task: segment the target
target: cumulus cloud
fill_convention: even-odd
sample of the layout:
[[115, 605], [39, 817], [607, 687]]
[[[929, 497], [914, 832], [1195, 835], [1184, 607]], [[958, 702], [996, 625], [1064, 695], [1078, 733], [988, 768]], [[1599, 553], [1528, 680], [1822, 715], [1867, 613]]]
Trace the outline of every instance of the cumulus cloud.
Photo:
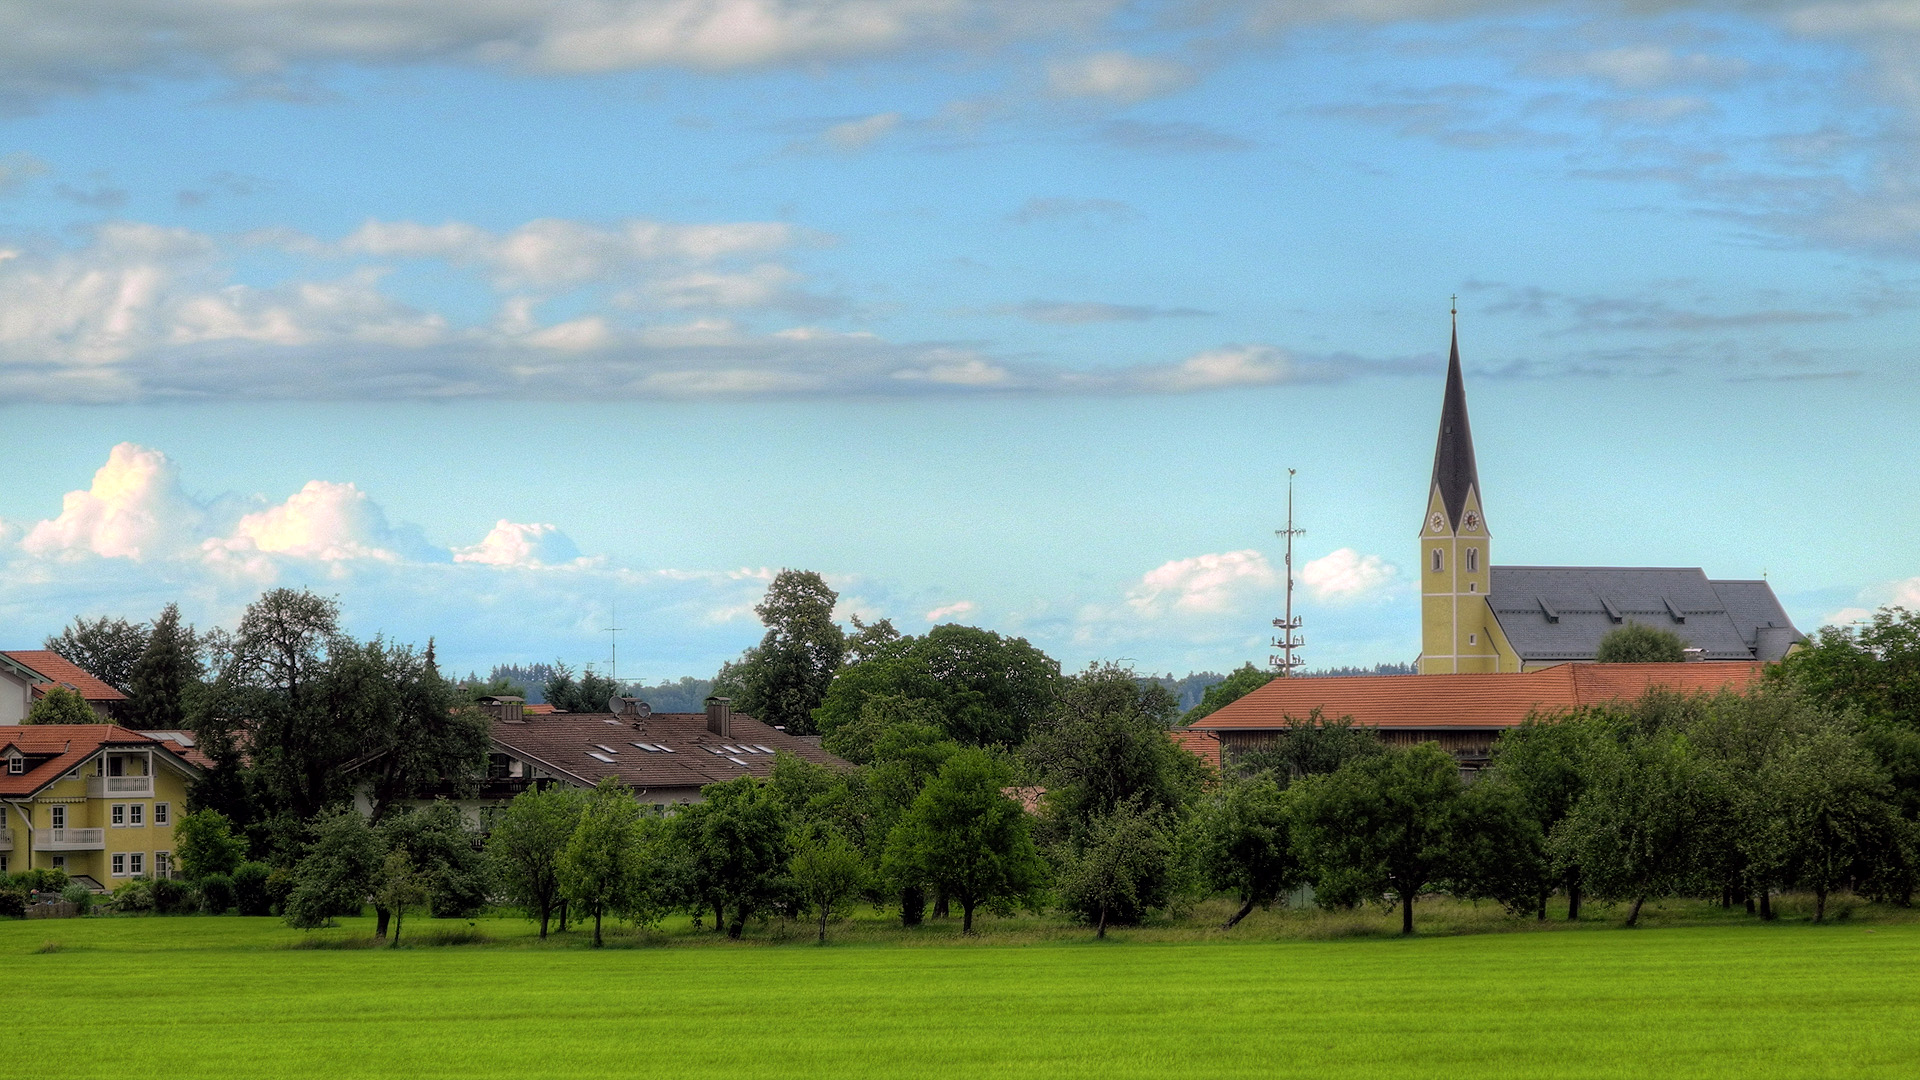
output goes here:
[[518, 523], [502, 518], [477, 545], [453, 548], [453, 561], [496, 566], [537, 567], [552, 566], [572, 562], [580, 558], [580, 553], [571, 540], [550, 523]]
[[1172, 560], [1146, 573], [1127, 595], [1127, 604], [1135, 614], [1152, 619], [1168, 615], [1220, 615], [1244, 610], [1248, 596], [1271, 591], [1280, 579], [1262, 552], [1251, 549]]
[[21, 542], [22, 549], [37, 557], [69, 559], [90, 555], [139, 561], [167, 556], [193, 544], [205, 512], [181, 493], [176, 467], [162, 452], [123, 442], [112, 449], [107, 462], [95, 473], [90, 489], [66, 493], [59, 516], [34, 524]]
[[1138, 56], [1117, 50], [1057, 61], [1048, 67], [1048, 85], [1053, 93], [1063, 97], [1103, 99], [1130, 104], [1184, 89], [1194, 81], [1194, 73], [1183, 64], [1162, 58]]
[[211, 555], [244, 555], [255, 552], [327, 562], [370, 559], [396, 563], [401, 558], [393, 542], [393, 531], [381, 510], [355, 484], [313, 480], [282, 503], [241, 517], [229, 536], [208, 539], [202, 547]]
[[1361, 553], [1351, 548], [1342, 548], [1303, 564], [1298, 577], [1313, 599], [1320, 602], [1340, 605], [1387, 597], [1398, 583], [1397, 569], [1379, 556]]
[[970, 600], [962, 600], [936, 607], [926, 612], [924, 616], [925, 621], [929, 623], [938, 623], [942, 621], [969, 614], [977, 610], [977, 604]]

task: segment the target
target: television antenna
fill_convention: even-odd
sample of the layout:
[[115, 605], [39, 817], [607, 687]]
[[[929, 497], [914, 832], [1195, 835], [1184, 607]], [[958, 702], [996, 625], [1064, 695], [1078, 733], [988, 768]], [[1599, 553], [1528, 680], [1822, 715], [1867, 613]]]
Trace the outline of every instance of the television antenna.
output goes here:
[[620, 684], [617, 677], [617, 634], [622, 628], [617, 625], [617, 603], [610, 603], [610, 623], [614, 624], [602, 630], [610, 634], [610, 680], [613, 684], [617, 695]]
[[1296, 470], [1289, 467], [1287, 528], [1275, 531], [1275, 535], [1285, 539], [1285, 608], [1283, 618], [1273, 620], [1273, 625], [1281, 634], [1272, 639], [1272, 647], [1281, 651], [1269, 656], [1269, 664], [1281, 678], [1290, 675], [1295, 668], [1304, 664], [1304, 660], [1295, 655], [1295, 650], [1305, 644], [1304, 637], [1295, 633], [1302, 625], [1301, 618], [1293, 614], [1292, 604], [1294, 588], [1292, 568], [1294, 538], [1305, 535], [1305, 529], [1295, 528], [1293, 510], [1293, 484]]

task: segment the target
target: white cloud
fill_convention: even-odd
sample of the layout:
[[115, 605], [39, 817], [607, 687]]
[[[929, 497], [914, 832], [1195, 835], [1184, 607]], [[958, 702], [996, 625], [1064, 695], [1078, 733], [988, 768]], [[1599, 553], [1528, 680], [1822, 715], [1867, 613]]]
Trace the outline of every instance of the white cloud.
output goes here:
[[830, 126], [821, 135], [822, 142], [836, 149], [847, 151], [862, 149], [897, 129], [904, 118], [900, 112], [886, 112]]
[[1224, 553], [1208, 554], [1168, 562], [1146, 574], [1127, 594], [1127, 604], [1141, 617], [1155, 618], [1170, 614], [1189, 615], [1221, 615], [1245, 610], [1245, 601], [1250, 595], [1270, 592], [1280, 579], [1261, 551], [1251, 549]]
[[328, 562], [368, 559], [397, 563], [401, 557], [384, 514], [355, 484], [313, 480], [278, 506], [243, 516], [229, 536], [208, 539], [202, 546], [212, 560], [258, 552]]
[[969, 600], [962, 600], [933, 608], [925, 613], [924, 620], [929, 623], [938, 623], [944, 620], [969, 614], [977, 610], [976, 602]]
[[477, 545], [452, 549], [454, 562], [537, 568], [572, 562], [580, 558], [578, 548], [551, 523], [516, 523], [502, 518]]
[[1058, 61], [1048, 67], [1048, 84], [1052, 92], [1062, 97], [1099, 98], [1125, 103], [1134, 103], [1183, 89], [1192, 84], [1195, 76], [1186, 66], [1163, 58], [1145, 57], [1117, 51], [1111, 51], [1078, 58]]
[[1746, 74], [1749, 68], [1747, 62], [1736, 57], [1681, 52], [1663, 44], [1637, 43], [1576, 53], [1553, 54], [1539, 60], [1535, 68], [1542, 73], [1561, 76], [1580, 75], [1603, 79], [1621, 88], [1641, 90], [1682, 82], [1727, 82]]
[[1269, 385], [1291, 381], [1299, 377], [1299, 370], [1288, 353], [1271, 345], [1226, 347], [1197, 354], [1171, 368], [1144, 372], [1138, 378], [1148, 388], [1179, 392], [1246, 386]]
[[1388, 596], [1398, 581], [1396, 568], [1377, 555], [1364, 555], [1351, 548], [1342, 548], [1303, 564], [1298, 577], [1314, 600], [1331, 604], [1346, 604]]
[[89, 555], [138, 561], [169, 555], [191, 544], [205, 513], [181, 493], [176, 467], [162, 452], [123, 442], [112, 449], [107, 462], [95, 474], [90, 489], [66, 493], [59, 516], [36, 523], [20, 542], [23, 550], [37, 557], [70, 559]]

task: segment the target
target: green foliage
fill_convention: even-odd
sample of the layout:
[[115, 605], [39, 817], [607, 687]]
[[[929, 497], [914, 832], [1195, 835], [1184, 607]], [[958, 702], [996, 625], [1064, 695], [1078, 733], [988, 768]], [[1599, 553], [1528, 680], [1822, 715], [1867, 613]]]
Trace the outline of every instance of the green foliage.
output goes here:
[[71, 883], [59, 893], [63, 900], [75, 906], [79, 914], [85, 915], [91, 911], [95, 900], [95, 895], [87, 886], [77, 883]]
[[586, 796], [576, 788], [556, 786], [541, 790], [527, 790], [516, 796], [494, 823], [485, 845], [504, 898], [525, 907], [529, 915], [539, 922], [541, 939], [547, 938], [550, 920], [562, 899], [560, 880], [560, 859], [579, 822]]
[[224, 815], [214, 810], [200, 810], [177, 817], [174, 827], [175, 857], [184, 876], [190, 880], [199, 880], [211, 874], [231, 875], [246, 857], [248, 845], [244, 837], [233, 835], [230, 823]]
[[405, 912], [409, 908], [426, 902], [429, 894], [429, 882], [404, 846], [396, 845], [389, 849], [372, 878], [371, 884], [374, 901], [378, 908], [391, 912], [392, 923], [389, 947], [399, 947]]
[[1200, 702], [1184, 714], [1180, 723], [1189, 725], [1270, 682], [1276, 676], [1274, 672], [1258, 668], [1248, 662], [1205, 690]]
[[328, 925], [338, 916], [358, 913], [366, 902], [375, 874], [386, 855], [381, 839], [359, 813], [349, 808], [331, 812], [320, 818], [311, 828], [312, 844], [294, 871], [292, 886], [284, 905], [284, 916], [288, 924], [305, 930]]
[[11, 875], [11, 881], [15, 886], [29, 893], [61, 893], [70, 883], [70, 877], [64, 870], [49, 868], [34, 868]]
[[110, 895], [113, 910], [120, 913], [133, 914], [153, 912], [156, 907], [152, 880], [143, 877], [129, 880], [116, 887]]
[[98, 724], [106, 722], [81, 696], [77, 691], [64, 686], [52, 686], [32, 706], [28, 714], [22, 722], [26, 724], [64, 724], [71, 725]]
[[1600, 663], [1676, 663], [1685, 661], [1686, 641], [1674, 632], [1633, 622], [1629, 622], [1603, 636], [1596, 653], [1596, 661]]
[[554, 706], [556, 710], [572, 713], [607, 713], [610, 701], [619, 691], [619, 687], [611, 678], [597, 674], [590, 665], [576, 681], [572, 667], [556, 660], [543, 688], [545, 702]]
[[393, 812], [377, 826], [378, 839], [384, 848], [406, 850], [417, 875], [433, 918], [469, 917], [481, 911], [493, 887], [491, 868], [483, 852], [481, 837], [470, 827], [456, 805], [443, 799], [427, 805]]
[[1567, 889], [1570, 918], [1578, 915], [1580, 868], [1571, 852], [1562, 852], [1557, 860], [1540, 847], [1576, 805], [1585, 790], [1589, 759], [1596, 747], [1613, 742], [1623, 734], [1622, 722], [1610, 713], [1590, 711], [1563, 717], [1528, 716], [1520, 726], [1502, 734], [1493, 747], [1493, 776], [1489, 778], [1518, 799], [1516, 810], [1524, 814], [1529, 824], [1505, 822], [1516, 848], [1513, 858], [1481, 848], [1476, 854], [1475, 875], [1481, 895], [1497, 898], [1511, 906], [1522, 900], [1528, 873], [1539, 873], [1532, 885], [1536, 914], [1544, 917], [1546, 901], [1558, 885]]
[[45, 639], [43, 647], [80, 667], [102, 681], [124, 693], [130, 691], [132, 671], [147, 647], [149, 629], [143, 624], [132, 623], [123, 618], [103, 616], [92, 620], [79, 616], [59, 633]]
[[962, 745], [1015, 747], [1021, 744], [1056, 701], [1061, 681], [1058, 663], [1021, 638], [1005, 638], [986, 630], [947, 623], [918, 638], [869, 634], [857, 658], [836, 676], [813, 717], [821, 732], [856, 754], [875, 737], [871, 731], [841, 735], [842, 729], [874, 726], [872, 705], [898, 716], [911, 711], [913, 722], [936, 724]]
[[702, 789], [703, 802], [682, 809], [670, 823], [671, 843], [683, 862], [679, 870], [684, 896], [692, 910], [713, 912], [716, 930], [723, 930], [731, 937], [739, 937], [747, 920], [777, 903], [785, 888], [788, 839], [780, 803], [751, 777], [743, 776], [731, 781], [708, 785]]
[[28, 896], [25, 890], [4, 882], [0, 882], [0, 917], [21, 918], [25, 916]]
[[1414, 930], [1413, 904], [1427, 886], [1442, 883], [1456, 872], [1464, 811], [1462, 789], [1455, 760], [1431, 742], [1410, 748], [1394, 748], [1349, 762], [1334, 773], [1306, 778], [1295, 785], [1292, 796], [1303, 854], [1315, 871], [1317, 897], [1323, 905], [1356, 903], [1392, 895], [1401, 906], [1403, 934]]
[[129, 672], [127, 723], [136, 729], [180, 729], [187, 725], [189, 698], [200, 690], [202, 674], [195, 634], [191, 627], [182, 627], [177, 604], [169, 603], [154, 622], [145, 648]]
[[1166, 809], [1157, 806], [1145, 809], [1130, 801], [1088, 821], [1077, 843], [1063, 848], [1055, 884], [1063, 908], [1096, 928], [1098, 937], [1104, 939], [1109, 925], [1137, 925], [1150, 909], [1166, 907], [1174, 898], [1178, 884], [1175, 843]]
[[273, 898], [269, 886], [272, 868], [262, 862], [246, 862], [239, 865], [232, 874], [233, 904], [239, 914], [245, 916], [265, 916], [272, 913]]
[[214, 873], [201, 878], [196, 886], [202, 908], [209, 914], [220, 915], [235, 907], [237, 903], [236, 891], [233, 878], [223, 873]]
[[1222, 927], [1232, 929], [1256, 907], [1267, 908], [1305, 880], [1304, 868], [1292, 846], [1290, 811], [1280, 786], [1269, 773], [1248, 778], [1226, 777], [1201, 800], [1192, 824], [1200, 870], [1209, 888], [1233, 894], [1241, 905]]
[[602, 946], [602, 921], [606, 914], [629, 917], [644, 924], [653, 921], [659, 823], [658, 818], [643, 818], [631, 791], [612, 777], [602, 781], [586, 800], [575, 829], [559, 859], [558, 872], [563, 895], [594, 918], [593, 946]]
[[847, 653], [846, 633], [831, 618], [838, 595], [816, 572], [782, 569], [755, 610], [767, 630], [760, 644], [723, 668], [714, 681], [714, 693], [731, 697], [735, 709], [794, 734], [816, 734], [814, 714]]
[[192, 890], [184, 883], [168, 877], [150, 879], [150, 886], [154, 911], [159, 914], [191, 914], [198, 909], [198, 901]]
[[1920, 730], [1920, 613], [1896, 605], [1878, 609], [1867, 627], [1831, 626], [1821, 628], [1813, 642], [1789, 655], [1776, 669], [1778, 678], [1795, 683], [1819, 702], [1836, 711], [1853, 710], [1867, 720]]
[[994, 912], [1007, 912], [1019, 905], [1036, 905], [1047, 871], [1031, 836], [1031, 822], [1019, 804], [1002, 792], [1011, 778], [1008, 769], [983, 750], [968, 748], [953, 753], [920, 793], [889, 837], [885, 858], [886, 871], [897, 883], [928, 883], [962, 904], [964, 933], [971, 933], [974, 911], [981, 905]]
[[1286, 717], [1283, 727], [1269, 747], [1241, 754], [1234, 763], [1242, 773], [1270, 772], [1282, 788], [1303, 777], [1333, 773], [1349, 762], [1383, 752], [1384, 748], [1373, 731], [1355, 726], [1350, 716], [1328, 720], [1316, 706], [1306, 718]]
[[818, 943], [825, 944], [829, 919], [837, 914], [844, 914], [844, 905], [860, 891], [868, 877], [866, 864], [859, 849], [838, 832], [815, 832], [802, 835], [793, 845], [791, 871], [795, 892], [805, 908], [815, 912], [818, 920]]
[[1114, 665], [1097, 665], [1066, 681], [1061, 697], [1023, 748], [1023, 755], [1046, 789], [1050, 817], [1069, 840], [1094, 819], [1112, 813], [1125, 803], [1180, 816], [1200, 789], [1205, 770], [1196, 756], [1177, 747], [1166, 735], [1175, 713], [1173, 696], [1157, 685], [1142, 685], [1130, 670]]

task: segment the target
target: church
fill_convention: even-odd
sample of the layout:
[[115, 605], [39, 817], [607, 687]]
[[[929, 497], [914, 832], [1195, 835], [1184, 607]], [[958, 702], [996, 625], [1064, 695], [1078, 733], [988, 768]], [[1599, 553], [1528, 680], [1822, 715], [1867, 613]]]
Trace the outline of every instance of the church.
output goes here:
[[1420, 534], [1419, 568], [1422, 604], [1422, 643], [1417, 669], [1421, 674], [1511, 673], [1594, 659], [1604, 635], [1631, 622], [1671, 631], [1687, 642], [1687, 658], [1702, 661], [1773, 661], [1806, 639], [1793, 625], [1765, 580], [1714, 580], [1699, 568], [1653, 567], [1503, 566], [1492, 563], [1491, 533], [1477, 473], [1455, 322], [1430, 488]]

